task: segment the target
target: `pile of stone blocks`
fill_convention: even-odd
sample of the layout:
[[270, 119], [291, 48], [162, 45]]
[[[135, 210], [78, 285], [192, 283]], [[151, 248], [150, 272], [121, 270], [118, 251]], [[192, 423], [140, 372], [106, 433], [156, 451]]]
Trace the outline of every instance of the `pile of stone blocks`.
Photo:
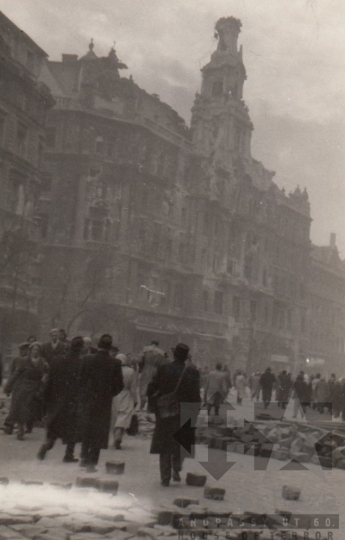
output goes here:
[[296, 461], [300, 463], [312, 462], [326, 468], [336, 467], [345, 469], [345, 428], [331, 431], [309, 424], [298, 424], [294, 422], [273, 420], [257, 422], [245, 422], [242, 426], [234, 424], [230, 426], [212, 423], [208, 426], [203, 425], [196, 428], [197, 443], [206, 445], [210, 448], [249, 455], [260, 456], [267, 458], [273, 458], [284, 461]]

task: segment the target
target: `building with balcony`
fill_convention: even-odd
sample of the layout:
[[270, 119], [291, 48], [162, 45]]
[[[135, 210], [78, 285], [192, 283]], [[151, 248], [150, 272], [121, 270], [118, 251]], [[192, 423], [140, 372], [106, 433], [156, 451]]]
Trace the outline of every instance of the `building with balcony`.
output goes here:
[[[56, 103], [48, 113], [46, 133], [45, 173], [39, 205], [39, 231], [42, 248], [41, 259], [42, 292], [40, 304], [42, 335], [52, 326], [64, 326], [69, 333], [85, 333], [94, 336], [107, 331], [113, 334], [122, 351], [138, 353], [142, 346], [155, 338], [166, 351], [178, 340], [187, 342], [197, 363], [210, 365], [219, 360], [250, 371], [271, 365], [295, 372], [307, 365], [307, 359], [321, 357], [322, 348], [314, 337], [325, 333], [312, 305], [323, 303], [317, 278], [324, 282], [329, 300], [344, 268], [332, 251], [332, 264], [324, 261], [325, 248], [312, 246], [310, 239], [310, 207], [307, 192], [298, 187], [289, 195], [274, 182], [275, 173], [267, 169], [251, 155], [252, 122], [242, 94], [246, 76], [242, 47], [237, 44], [242, 22], [232, 17], [220, 19], [216, 25], [217, 47], [207, 65], [203, 67], [201, 91], [195, 96], [190, 129], [171, 107], [121, 74], [127, 67], [118, 58], [113, 47], [105, 58], [97, 56], [92, 41], [86, 55], [63, 54], [61, 62], [45, 61], [40, 77], [50, 88]], [[332, 329], [336, 351], [343, 350], [341, 318], [336, 331]], [[340, 311], [345, 299], [338, 297]], [[336, 258], [337, 271], [331, 267]]]
[[47, 110], [54, 104], [48, 87], [38, 80], [47, 55], [34, 41], [0, 12], [0, 210], [0, 342], [1, 350], [4, 354], [14, 344], [26, 339], [28, 335], [39, 331], [39, 321], [37, 313], [37, 306], [39, 295], [39, 255], [37, 251], [37, 221], [36, 210], [43, 175], [42, 163], [45, 141], [45, 122]]

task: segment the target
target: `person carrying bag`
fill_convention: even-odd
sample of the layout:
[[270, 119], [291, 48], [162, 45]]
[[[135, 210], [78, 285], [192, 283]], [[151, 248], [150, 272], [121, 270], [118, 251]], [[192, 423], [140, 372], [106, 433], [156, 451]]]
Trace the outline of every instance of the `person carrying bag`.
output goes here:
[[185, 366], [179, 379], [174, 391], [167, 394], [161, 396], [157, 398], [157, 411], [161, 419], [175, 417], [180, 414], [180, 404], [177, 398], [177, 391], [180, 386], [182, 380], [186, 370], [186, 366]]

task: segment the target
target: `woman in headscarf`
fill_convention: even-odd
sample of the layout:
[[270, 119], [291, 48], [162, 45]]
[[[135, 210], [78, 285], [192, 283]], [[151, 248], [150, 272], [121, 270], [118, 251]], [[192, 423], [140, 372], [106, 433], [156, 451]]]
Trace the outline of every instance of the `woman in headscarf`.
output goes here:
[[32, 342], [29, 347], [28, 356], [23, 359], [9, 379], [5, 387], [5, 393], [8, 395], [12, 394], [10, 413], [11, 419], [18, 424], [18, 440], [24, 440], [24, 429], [25, 425], [32, 425], [39, 415], [40, 400], [44, 385], [47, 379], [48, 369], [48, 365], [42, 356], [42, 345], [38, 342]]
[[123, 390], [118, 395], [113, 398], [112, 411], [112, 424], [114, 432], [114, 447], [117, 449], [121, 449], [121, 447], [124, 431], [130, 427], [133, 413], [137, 404], [137, 376], [135, 370], [128, 365], [128, 360], [125, 354], [119, 354], [115, 358], [121, 361], [122, 366], [123, 384]]

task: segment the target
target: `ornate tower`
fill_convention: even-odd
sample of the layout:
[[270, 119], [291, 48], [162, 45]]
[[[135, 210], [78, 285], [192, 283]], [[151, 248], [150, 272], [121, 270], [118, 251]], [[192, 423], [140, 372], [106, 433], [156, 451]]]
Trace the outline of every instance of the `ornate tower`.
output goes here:
[[203, 157], [212, 157], [214, 165], [229, 171], [233, 170], [234, 162], [238, 159], [242, 162], [251, 160], [250, 141], [253, 127], [249, 117], [248, 110], [242, 98], [246, 73], [242, 57], [242, 47], [238, 50], [237, 42], [241, 27], [241, 22], [233, 17], [219, 19], [215, 27], [215, 36], [218, 40], [217, 50], [212, 54], [210, 62], [202, 68], [202, 84], [201, 93], [197, 94], [193, 108], [191, 125], [193, 130], [193, 140], [196, 152]]

